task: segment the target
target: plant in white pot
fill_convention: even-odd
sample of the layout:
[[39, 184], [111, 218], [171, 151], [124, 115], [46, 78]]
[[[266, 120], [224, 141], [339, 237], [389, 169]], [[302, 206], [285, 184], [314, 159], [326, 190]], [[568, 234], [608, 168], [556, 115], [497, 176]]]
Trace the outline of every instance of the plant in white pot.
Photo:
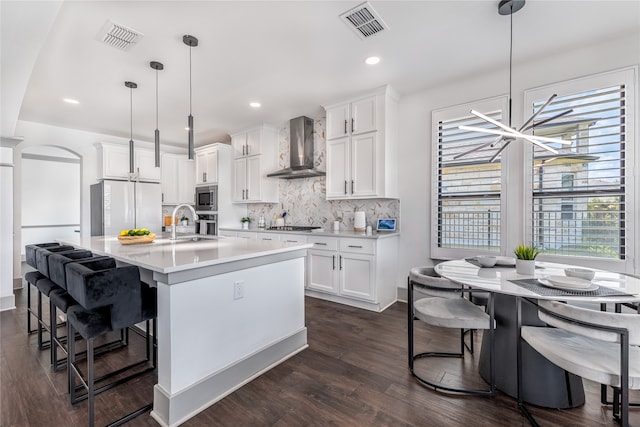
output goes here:
[[188, 226], [188, 222], [189, 218], [185, 215], [183, 215], [180, 219], [182, 225], [184, 226]]
[[249, 217], [243, 217], [242, 219], [241, 217], [242, 228], [244, 229], [248, 229], [250, 221], [251, 221]]
[[516, 258], [516, 270], [517, 274], [533, 276], [535, 272], [535, 259], [541, 252], [541, 250], [534, 246], [519, 245], [514, 251]]

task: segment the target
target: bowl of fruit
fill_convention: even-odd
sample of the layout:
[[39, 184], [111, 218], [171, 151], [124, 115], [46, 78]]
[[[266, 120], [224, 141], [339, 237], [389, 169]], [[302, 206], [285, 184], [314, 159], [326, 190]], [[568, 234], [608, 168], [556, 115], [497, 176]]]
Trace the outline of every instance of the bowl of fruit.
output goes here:
[[146, 228], [140, 229], [122, 230], [119, 235], [118, 239], [122, 245], [135, 244], [149, 243], [153, 242], [156, 237], [156, 234], [152, 233]]

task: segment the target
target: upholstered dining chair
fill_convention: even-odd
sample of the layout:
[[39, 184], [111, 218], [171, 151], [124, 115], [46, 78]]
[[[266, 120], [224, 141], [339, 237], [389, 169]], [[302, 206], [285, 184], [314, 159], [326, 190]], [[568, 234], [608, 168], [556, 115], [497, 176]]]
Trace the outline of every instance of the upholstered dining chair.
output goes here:
[[[488, 299], [488, 313], [468, 299], [463, 297], [469, 290], [445, 278], [439, 277], [432, 267], [417, 267], [410, 270], [408, 281], [408, 358], [410, 371], [413, 377], [420, 383], [433, 389], [452, 393], [491, 396], [495, 394], [495, 345], [494, 334], [495, 322], [493, 312], [493, 299], [490, 293]], [[416, 373], [414, 366], [417, 360], [432, 357], [464, 357], [465, 349], [464, 335], [466, 330], [488, 330], [490, 335], [490, 384], [488, 389], [472, 389], [455, 387], [438, 382], [431, 381]], [[460, 352], [449, 352], [431, 351], [414, 354], [414, 323], [415, 319], [436, 327], [460, 329]]]
[[[614, 388], [613, 417], [619, 419], [623, 427], [628, 426], [629, 397], [629, 389], [640, 389], [640, 315], [632, 313], [619, 313], [593, 310], [556, 301], [539, 300], [538, 305], [539, 318], [551, 327], [520, 326], [520, 337], [542, 355], [561, 368], [587, 379]], [[522, 402], [522, 359], [518, 356], [518, 404], [530, 421], [536, 423]], [[519, 339], [519, 351], [522, 343]]]

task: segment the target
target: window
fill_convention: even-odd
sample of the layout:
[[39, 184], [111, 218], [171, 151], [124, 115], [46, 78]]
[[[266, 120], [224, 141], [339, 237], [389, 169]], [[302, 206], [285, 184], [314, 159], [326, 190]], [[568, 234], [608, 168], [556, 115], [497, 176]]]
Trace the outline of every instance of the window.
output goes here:
[[432, 232], [432, 256], [446, 258], [466, 251], [473, 254], [480, 252], [499, 252], [502, 242], [502, 225], [502, 167], [499, 161], [490, 164], [488, 152], [495, 152], [495, 149], [481, 149], [457, 159], [457, 155], [495, 139], [493, 136], [458, 129], [460, 125], [495, 127], [470, 114], [471, 109], [477, 109], [497, 121], [502, 120], [508, 98], [502, 97], [435, 111], [432, 117], [435, 134], [433, 176], [434, 189], [433, 193], [436, 197], [432, 206], [433, 227]]
[[571, 145], [552, 144], [559, 152], [555, 155], [537, 147], [529, 148], [531, 193], [529, 199], [530, 238], [533, 244], [543, 249], [547, 256], [582, 257], [621, 261], [630, 259], [630, 243], [633, 239], [632, 215], [634, 210], [633, 177], [634, 105], [633, 68], [571, 81], [526, 92], [524, 105], [529, 105], [530, 113], [537, 110], [552, 92], [559, 95], [537, 120], [543, 120], [568, 109], [573, 110], [570, 114], [533, 129], [535, 134], [572, 141]]

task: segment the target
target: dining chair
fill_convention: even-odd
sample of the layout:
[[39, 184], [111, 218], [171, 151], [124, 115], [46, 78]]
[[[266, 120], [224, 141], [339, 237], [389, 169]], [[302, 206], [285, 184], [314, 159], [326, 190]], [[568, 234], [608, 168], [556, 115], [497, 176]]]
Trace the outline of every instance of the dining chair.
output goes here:
[[[593, 310], [556, 301], [539, 300], [538, 305], [538, 312], [540, 319], [552, 327], [518, 326], [522, 340], [518, 340], [518, 405], [532, 424], [538, 425], [526, 408], [522, 399], [522, 368], [521, 348], [523, 340], [551, 362], [565, 370], [595, 382], [614, 387], [613, 416], [624, 427], [628, 426], [629, 396], [629, 389], [640, 389], [640, 315], [632, 313], [621, 313]], [[522, 304], [521, 298], [518, 306]]]
[[[432, 388], [436, 391], [440, 390], [452, 393], [491, 396], [495, 395], [495, 349], [494, 330], [495, 326], [493, 300], [491, 293], [488, 299], [488, 313], [463, 296], [469, 290], [445, 278], [439, 277], [432, 267], [417, 267], [410, 270], [408, 281], [408, 359], [411, 375], [421, 384]], [[432, 357], [464, 357], [465, 349], [465, 331], [470, 330], [488, 330], [490, 335], [490, 370], [489, 389], [472, 389], [455, 387], [439, 382], [431, 381], [416, 373], [414, 367], [416, 360]], [[431, 351], [414, 354], [414, 323], [415, 319], [432, 326], [460, 329], [460, 352], [451, 352]]]

